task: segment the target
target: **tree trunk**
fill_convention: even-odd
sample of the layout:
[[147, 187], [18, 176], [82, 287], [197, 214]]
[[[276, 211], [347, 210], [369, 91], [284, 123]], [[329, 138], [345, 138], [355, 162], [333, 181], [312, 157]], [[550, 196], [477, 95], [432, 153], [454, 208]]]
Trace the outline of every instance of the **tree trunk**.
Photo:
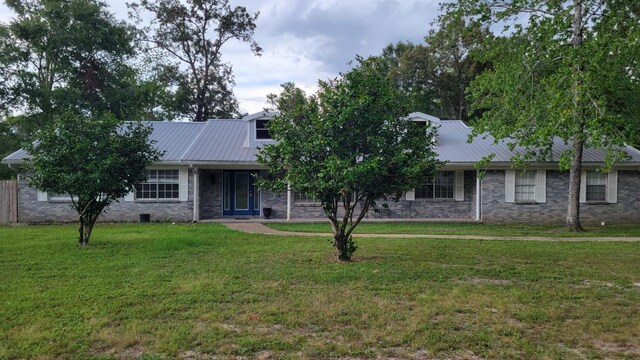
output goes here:
[[347, 262], [351, 260], [351, 256], [348, 252], [348, 245], [347, 236], [342, 232], [337, 232], [334, 237], [337, 253], [337, 259], [340, 261]]
[[[575, 123], [575, 133], [573, 137], [573, 152], [571, 161], [568, 204], [566, 224], [570, 231], [578, 232], [583, 231], [579, 218], [581, 175], [581, 169], [583, 151], [585, 139], [584, 140], [583, 114], [581, 96], [582, 81], [580, 79], [583, 69], [580, 59], [577, 57], [575, 67], [575, 78], [573, 98], [574, 102], [574, 110], [573, 114]], [[582, 46], [583, 40], [582, 26], [583, 18], [583, 0], [574, 0], [574, 8], [572, 44], [574, 48], [578, 48]]]
[[199, 101], [197, 104], [196, 116], [195, 114], [194, 122], [199, 122], [204, 121], [203, 116], [203, 106]]
[[85, 228], [84, 245], [87, 246], [92, 232], [93, 227], [95, 223], [95, 220], [90, 220], [90, 224], [88, 224]]
[[206, 90], [204, 89], [198, 89], [196, 97], [196, 102], [197, 106], [196, 115], [194, 121], [197, 122], [207, 121], [208, 112], [207, 109], [207, 105], [205, 100], [206, 96]]
[[91, 216], [91, 215], [86, 218], [86, 215], [80, 218], [80, 225], [78, 230], [79, 232], [79, 246], [87, 246], [94, 226], [98, 216]]
[[80, 219], [80, 223], [78, 231], [79, 231], [79, 245], [83, 245], [84, 243], [84, 223], [82, 219]]
[[569, 192], [566, 224], [570, 231], [580, 232], [584, 230], [581, 225], [579, 220], [581, 176], [581, 169], [582, 156], [584, 145], [584, 141], [581, 134], [575, 134], [573, 141], [573, 157], [571, 163], [569, 185]]

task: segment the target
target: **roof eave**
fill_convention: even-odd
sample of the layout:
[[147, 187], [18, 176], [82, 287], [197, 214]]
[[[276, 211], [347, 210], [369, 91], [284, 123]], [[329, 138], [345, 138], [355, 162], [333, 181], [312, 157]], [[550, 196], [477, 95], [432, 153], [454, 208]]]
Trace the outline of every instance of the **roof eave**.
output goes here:
[[[453, 162], [449, 161], [441, 168], [446, 169], [467, 169], [471, 168], [476, 169], [475, 166], [478, 162]], [[536, 162], [528, 164], [527, 168], [532, 169], [547, 169], [560, 170], [559, 163], [557, 162]], [[499, 170], [512, 169], [512, 162], [508, 161], [495, 161], [497, 162], [492, 162], [486, 166], [483, 170]], [[626, 162], [614, 164], [614, 169], [636, 170], [640, 170], [640, 162]], [[600, 167], [605, 163], [603, 162], [583, 162], [581, 167], [589, 169]]]

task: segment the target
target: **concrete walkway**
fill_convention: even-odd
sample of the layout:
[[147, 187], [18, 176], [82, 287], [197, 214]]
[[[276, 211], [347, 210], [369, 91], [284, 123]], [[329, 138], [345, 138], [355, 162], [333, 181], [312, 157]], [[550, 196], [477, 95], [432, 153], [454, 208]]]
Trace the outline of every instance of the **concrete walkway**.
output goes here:
[[[506, 236], [457, 235], [400, 234], [362, 234], [358, 233], [353, 235], [354, 237], [375, 238], [419, 238], [442, 239], [490, 240], [506, 240], [529, 241], [597, 241], [620, 242], [640, 242], [640, 237], [541, 237], [529, 236], [525, 237], [519, 236], [514, 237]], [[257, 222], [231, 222], [223, 224], [228, 228], [246, 233], [272, 235], [284, 236], [331, 237], [332, 233], [321, 233], [299, 232], [275, 230]]]

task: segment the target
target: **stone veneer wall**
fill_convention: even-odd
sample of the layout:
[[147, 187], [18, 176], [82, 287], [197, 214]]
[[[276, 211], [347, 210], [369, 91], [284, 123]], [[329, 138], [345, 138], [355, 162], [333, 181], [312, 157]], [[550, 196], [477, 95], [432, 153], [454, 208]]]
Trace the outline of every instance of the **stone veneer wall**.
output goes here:
[[464, 171], [464, 201], [456, 201], [453, 199], [416, 199], [412, 205], [412, 216], [415, 218], [423, 218], [427, 219], [432, 218], [470, 219], [475, 218], [476, 189], [476, 171]]
[[211, 170], [199, 169], [199, 192], [200, 214], [200, 219], [215, 219], [222, 218], [222, 203], [223, 187], [222, 170]]
[[[412, 205], [412, 218], [475, 218], [475, 200], [476, 172], [475, 171], [465, 171], [464, 178], [464, 201], [457, 201], [446, 199], [416, 199]], [[293, 201], [291, 209], [291, 219], [326, 219], [323, 211], [319, 204], [297, 204]], [[274, 196], [269, 192], [267, 202], [274, 210], [274, 214], [273, 218], [281, 219], [286, 218], [287, 201], [286, 192]], [[402, 217], [402, 213], [394, 211], [392, 206], [390, 217], [394, 218], [398, 217]], [[368, 215], [370, 217], [377, 217], [371, 208]], [[264, 194], [262, 199], [264, 207], [265, 201]]]
[[[128, 202], [121, 198], [119, 203], [113, 203], [98, 221], [139, 221], [139, 214], [150, 214], [152, 221], [191, 221], [193, 217], [193, 175], [189, 170], [189, 196], [188, 201], [140, 201]], [[70, 207], [70, 203], [65, 201], [37, 201], [37, 189], [27, 186], [24, 172], [19, 175], [18, 192], [18, 221], [24, 223], [74, 222], [78, 219], [77, 213]]]
[[[505, 172], [501, 170], [491, 170], [486, 172], [481, 186], [482, 220], [486, 222], [519, 223], [563, 223], [566, 217], [568, 182], [568, 172], [547, 170], [546, 203], [536, 204], [525, 204], [505, 203]], [[619, 170], [618, 175], [618, 204], [581, 204], [581, 219], [584, 224], [605, 222], [610, 223], [640, 223], [640, 172], [635, 170]], [[150, 213], [152, 221], [191, 221], [193, 217], [193, 174], [189, 171], [189, 200], [184, 202], [176, 201], [146, 201], [126, 202], [122, 200], [112, 205], [99, 221], [138, 221], [140, 213]], [[38, 223], [76, 221], [77, 215], [68, 202], [58, 201], [37, 202], [37, 190], [26, 185], [24, 174], [20, 174], [18, 186], [18, 210], [19, 222], [28, 223]], [[418, 199], [413, 202], [411, 215], [415, 218], [475, 218], [475, 171], [465, 171], [465, 192], [464, 201]], [[199, 199], [201, 219], [222, 219], [222, 170], [208, 170], [200, 169]], [[261, 207], [269, 207], [273, 208], [272, 219], [286, 219], [287, 211], [287, 192], [275, 194], [264, 190], [261, 195]], [[313, 218], [326, 219], [320, 205], [298, 204], [292, 203], [291, 219]], [[392, 212], [391, 217], [402, 216]], [[377, 216], [370, 212], [369, 217]]]
[[[547, 170], [546, 177], [546, 203], [534, 204], [527, 204], [505, 203], [505, 171], [487, 171], [482, 183], [482, 220], [486, 222], [525, 223], [564, 223], [566, 217], [569, 182], [569, 173], [552, 170]], [[596, 204], [580, 203], [580, 219], [583, 224], [590, 224], [599, 223], [603, 221], [607, 223], [636, 223], [640, 221], [640, 172], [633, 170], [619, 170], [618, 175], [618, 202], [613, 204]]]

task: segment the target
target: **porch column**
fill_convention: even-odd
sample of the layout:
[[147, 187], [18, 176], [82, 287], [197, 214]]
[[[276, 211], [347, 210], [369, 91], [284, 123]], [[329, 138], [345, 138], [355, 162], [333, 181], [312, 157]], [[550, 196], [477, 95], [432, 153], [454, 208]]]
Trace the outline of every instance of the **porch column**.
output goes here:
[[476, 209], [475, 220], [480, 222], [481, 218], [481, 185], [480, 170], [476, 170]]
[[194, 174], [193, 197], [193, 221], [195, 222], [199, 221], [199, 173], [197, 168], [192, 168], [193, 174]]
[[289, 221], [291, 218], [291, 196], [292, 198], [291, 187], [289, 183], [287, 186], [287, 220]]

